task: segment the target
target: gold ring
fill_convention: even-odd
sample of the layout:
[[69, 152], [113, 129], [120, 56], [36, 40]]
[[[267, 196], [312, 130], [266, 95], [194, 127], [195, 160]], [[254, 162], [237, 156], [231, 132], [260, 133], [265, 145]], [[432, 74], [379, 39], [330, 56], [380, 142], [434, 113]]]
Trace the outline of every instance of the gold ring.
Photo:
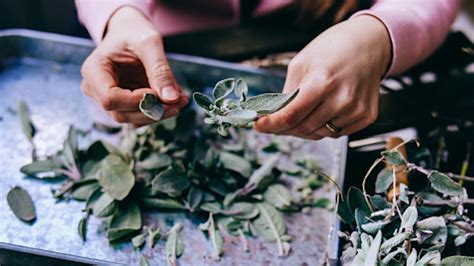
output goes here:
[[325, 124], [326, 128], [334, 134], [339, 134], [342, 130], [342, 129], [335, 126], [329, 121], [330, 122], [328, 122]]

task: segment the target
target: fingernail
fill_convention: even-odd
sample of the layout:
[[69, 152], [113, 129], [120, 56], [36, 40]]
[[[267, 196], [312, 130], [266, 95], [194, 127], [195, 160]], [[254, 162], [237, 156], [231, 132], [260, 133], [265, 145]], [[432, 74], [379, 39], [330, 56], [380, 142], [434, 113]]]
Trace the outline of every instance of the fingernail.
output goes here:
[[165, 86], [162, 90], [162, 95], [161, 95], [165, 100], [169, 100], [171, 101], [176, 100], [179, 96], [178, 92], [176, 91], [174, 87], [170, 86]]

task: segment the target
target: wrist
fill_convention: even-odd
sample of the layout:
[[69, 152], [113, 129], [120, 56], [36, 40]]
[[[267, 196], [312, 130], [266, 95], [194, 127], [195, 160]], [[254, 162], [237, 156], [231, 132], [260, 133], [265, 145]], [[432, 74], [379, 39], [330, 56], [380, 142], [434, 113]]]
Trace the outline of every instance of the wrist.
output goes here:
[[118, 30], [123, 29], [124, 25], [128, 25], [129, 26], [138, 24], [147, 25], [151, 25], [151, 23], [148, 19], [142, 12], [135, 8], [131, 6], [123, 6], [118, 9], [113, 13], [108, 22], [106, 26], [106, 30], [103, 37], [109, 32], [118, 29]]

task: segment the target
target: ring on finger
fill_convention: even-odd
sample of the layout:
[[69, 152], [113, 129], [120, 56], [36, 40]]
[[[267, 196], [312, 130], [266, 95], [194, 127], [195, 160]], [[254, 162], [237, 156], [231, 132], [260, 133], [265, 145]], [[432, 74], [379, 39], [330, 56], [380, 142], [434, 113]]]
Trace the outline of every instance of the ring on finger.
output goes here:
[[342, 130], [342, 128], [338, 128], [338, 127], [331, 123], [331, 121], [328, 121], [325, 125], [325, 126], [331, 133], [335, 134], [339, 134]]

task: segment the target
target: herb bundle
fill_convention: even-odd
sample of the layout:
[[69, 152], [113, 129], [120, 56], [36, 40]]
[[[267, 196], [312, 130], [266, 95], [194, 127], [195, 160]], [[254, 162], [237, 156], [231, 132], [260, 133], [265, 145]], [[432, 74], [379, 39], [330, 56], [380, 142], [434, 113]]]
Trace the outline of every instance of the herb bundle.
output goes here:
[[[389, 151], [382, 152], [380, 158], [372, 165], [363, 182], [363, 191], [354, 187], [349, 188], [347, 195], [341, 199], [338, 209], [338, 213], [341, 219], [350, 229], [345, 232], [341, 232], [341, 237], [347, 242], [344, 247], [342, 259], [343, 263], [358, 265], [424, 265], [429, 264], [470, 265], [474, 264], [474, 258], [465, 256], [453, 256], [442, 259], [442, 252], [449, 247], [463, 245], [474, 233], [473, 221], [468, 217], [464, 204], [474, 204], [474, 199], [469, 199], [465, 189], [452, 179], [472, 179], [459, 176], [426, 169], [410, 161], [401, 154], [397, 147]], [[365, 181], [378, 164], [384, 162], [387, 166], [378, 173], [375, 184], [375, 195], [368, 195], [365, 191]], [[419, 183], [422, 178], [426, 185], [420, 187], [413, 184], [405, 184], [396, 178], [400, 171], [407, 172], [412, 179], [416, 178]], [[420, 148], [414, 157], [429, 154], [428, 149]]]
[[[152, 248], [159, 239], [166, 239], [167, 261], [173, 266], [185, 250], [185, 240], [180, 236], [181, 224], [177, 223], [169, 230], [147, 227], [141, 215], [147, 211], [161, 211], [186, 212], [203, 221], [199, 228], [208, 237], [212, 256], [217, 259], [223, 255], [224, 238], [225, 234], [240, 237], [243, 250], [248, 251], [247, 237], [257, 236], [276, 244], [279, 256], [287, 256], [290, 252], [291, 237], [287, 233], [284, 215], [288, 212], [298, 212], [310, 207], [329, 207], [329, 199], [315, 197], [315, 191], [325, 184], [325, 179], [312, 156], [301, 151], [291, 142], [272, 137], [272, 142], [263, 147], [258, 143], [249, 141], [248, 130], [227, 128], [231, 137], [223, 138], [211, 127], [199, 127], [196, 112], [190, 108], [182, 110], [180, 115], [134, 131], [128, 131], [119, 148], [103, 141], [96, 141], [82, 149], [78, 144], [80, 135], [74, 127], [70, 127], [63, 149], [45, 158], [35, 160], [20, 169], [24, 174], [39, 178], [63, 178], [64, 182], [59, 189], [53, 191], [53, 195], [59, 199], [85, 201], [83, 216], [78, 225], [78, 232], [83, 240], [87, 240], [87, 222], [91, 215], [107, 222], [106, 236], [110, 242], [131, 240], [137, 250], [146, 245]], [[243, 81], [233, 79], [217, 83], [218, 91], [232, 82], [232, 91], [241, 90], [239, 104], [232, 110], [244, 110], [245, 106], [261, 106], [260, 113], [270, 112], [280, 108], [297, 94], [265, 96], [280, 101], [278, 105], [268, 107], [266, 102], [258, 100], [259, 105], [243, 105], [253, 98], [247, 98], [247, 89], [242, 89]], [[162, 109], [152, 97], [145, 95], [140, 106], [141, 110], [156, 118], [162, 116]], [[228, 112], [218, 113], [225, 107], [218, 100], [208, 108], [220, 117], [228, 116]], [[226, 127], [234, 124], [220, 121]], [[146, 259], [142, 257], [141, 262], [146, 265]]]
[[[291, 93], [284, 94], [280, 93], [266, 93], [255, 96], [248, 97], [248, 85], [241, 79], [229, 78], [220, 81], [216, 84], [212, 92], [212, 98], [202, 93], [198, 92], [193, 93], [194, 102], [209, 116], [204, 119], [205, 124], [218, 125], [218, 133], [224, 136], [228, 136], [228, 128], [233, 127], [242, 127], [248, 125], [257, 119], [259, 115], [264, 115], [273, 113], [281, 109], [295, 98], [299, 91], [298, 89]], [[232, 93], [234, 94], [235, 98], [232, 98]]]

